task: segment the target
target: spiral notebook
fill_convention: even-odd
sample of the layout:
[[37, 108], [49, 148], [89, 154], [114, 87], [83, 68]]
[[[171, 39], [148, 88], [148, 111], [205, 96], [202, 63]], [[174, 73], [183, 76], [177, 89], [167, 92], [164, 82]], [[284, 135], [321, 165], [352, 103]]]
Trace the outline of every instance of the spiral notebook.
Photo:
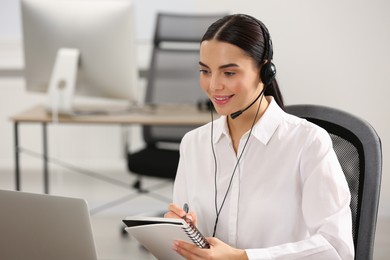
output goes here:
[[159, 260], [165, 260], [184, 259], [172, 249], [173, 241], [180, 240], [195, 244], [196, 245], [201, 248], [209, 248], [209, 244], [206, 239], [192, 223], [188, 223], [183, 219], [168, 218], [148, 217], [136, 217], [127, 217], [122, 221], [128, 226], [124, 229], [133, 236], [151, 253]]

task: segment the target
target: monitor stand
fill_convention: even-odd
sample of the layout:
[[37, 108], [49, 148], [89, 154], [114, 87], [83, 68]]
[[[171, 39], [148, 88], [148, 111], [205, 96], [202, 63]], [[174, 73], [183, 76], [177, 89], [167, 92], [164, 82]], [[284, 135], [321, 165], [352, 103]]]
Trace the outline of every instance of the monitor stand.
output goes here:
[[77, 72], [79, 68], [80, 55], [80, 51], [77, 49], [62, 48], [58, 50], [55, 62], [49, 83], [47, 104], [46, 105], [46, 111], [51, 114], [56, 115], [65, 115], [69, 116], [103, 114], [110, 114], [123, 113], [133, 109], [135, 105], [123, 100], [122, 102], [116, 101], [115, 103], [101, 100], [96, 100], [96, 102], [86, 102], [86, 105], [74, 104], [74, 99], [77, 77]]
[[79, 66], [80, 52], [78, 49], [72, 49], [62, 48], [58, 50], [54, 66], [50, 80], [49, 84], [48, 93], [48, 100], [46, 108], [50, 112], [54, 114], [65, 114], [69, 115], [72, 114], [72, 105], [76, 82], [77, 71]]

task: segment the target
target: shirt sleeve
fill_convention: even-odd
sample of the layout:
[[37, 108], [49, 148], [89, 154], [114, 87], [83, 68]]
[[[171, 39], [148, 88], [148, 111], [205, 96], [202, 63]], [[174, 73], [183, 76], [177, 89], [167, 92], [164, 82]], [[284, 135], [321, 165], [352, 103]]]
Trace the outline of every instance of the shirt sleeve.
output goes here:
[[308, 239], [292, 243], [289, 243], [268, 248], [260, 249], [247, 249], [246, 252], [249, 260], [267, 260], [276, 259], [291, 260], [295, 259], [306, 260], [318, 260], [325, 259], [323, 260], [341, 259], [333, 247], [329, 243], [325, 238], [320, 235], [314, 235]]
[[275, 246], [267, 248], [255, 249], [246, 249], [247, 254], [249, 259], [278, 259], [289, 260], [295, 259], [316, 260], [321, 259], [334, 260], [338, 259], [347, 260], [352, 260], [354, 257], [354, 251], [352, 237], [352, 220], [350, 208], [350, 193], [345, 177], [332, 146], [332, 142], [328, 134], [325, 130], [318, 130], [310, 133], [312, 138], [307, 138], [308, 142], [303, 146], [300, 162], [300, 167], [302, 186], [302, 213], [309, 232], [308, 238], [300, 241]]
[[173, 203], [177, 204], [178, 205], [183, 205], [183, 204], [188, 202], [187, 185], [186, 179], [185, 176], [185, 154], [186, 138], [184, 137], [180, 145], [180, 157], [177, 171], [174, 183], [173, 196]]

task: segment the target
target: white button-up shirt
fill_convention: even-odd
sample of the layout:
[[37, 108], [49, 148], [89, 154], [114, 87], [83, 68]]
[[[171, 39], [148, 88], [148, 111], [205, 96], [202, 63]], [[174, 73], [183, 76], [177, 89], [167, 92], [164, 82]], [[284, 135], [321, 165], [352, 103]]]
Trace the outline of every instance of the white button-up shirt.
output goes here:
[[[270, 96], [266, 98], [271, 102], [260, 120], [256, 123], [235, 173], [223, 207], [220, 213], [216, 236], [229, 245], [246, 250], [249, 259], [341, 259], [346, 260], [353, 259], [354, 251], [352, 237], [352, 223], [349, 205], [350, 195], [347, 183], [332, 146], [331, 139], [325, 130], [307, 121], [285, 113]], [[212, 236], [216, 216], [215, 197], [215, 165], [211, 143], [211, 122], [186, 134], [182, 141], [180, 149], [180, 160], [174, 187], [174, 203], [181, 205], [188, 203], [191, 210], [197, 214], [197, 224], [200, 231], [206, 236]], [[213, 138], [212, 142], [216, 156], [216, 168], [217, 204], [218, 210], [224, 198], [234, 169], [249, 134], [244, 134], [240, 141], [236, 156], [227, 125], [227, 118], [223, 116], [213, 122]]]

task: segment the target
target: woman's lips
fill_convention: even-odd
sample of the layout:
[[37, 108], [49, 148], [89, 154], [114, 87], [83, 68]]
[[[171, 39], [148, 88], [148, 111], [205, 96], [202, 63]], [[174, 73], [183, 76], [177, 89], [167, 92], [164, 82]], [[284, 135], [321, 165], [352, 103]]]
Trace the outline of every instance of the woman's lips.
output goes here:
[[234, 95], [230, 95], [228, 96], [214, 96], [213, 99], [215, 103], [215, 104], [220, 105], [224, 105], [230, 101], [230, 100], [233, 96]]

